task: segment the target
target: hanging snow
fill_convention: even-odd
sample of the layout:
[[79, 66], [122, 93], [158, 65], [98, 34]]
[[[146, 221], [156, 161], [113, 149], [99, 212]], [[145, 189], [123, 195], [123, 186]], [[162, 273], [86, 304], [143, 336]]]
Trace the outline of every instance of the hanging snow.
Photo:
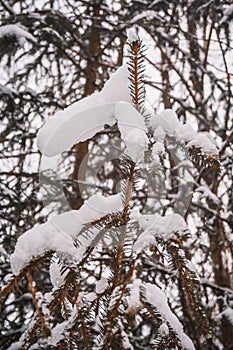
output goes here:
[[115, 109], [115, 115], [118, 122], [118, 126], [121, 133], [121, 139], [125, 142], [127, 150], [126, 152], [134, 162], [138, 162], [143, 158], [145, 149], [147, 148], [149, 141], [146, 132], [146, 127], [142, 116], [133, 106], [128, 103], [122, 102], [117, 102]]
[[178, 336], [182, 345], [183, 348], [187, 350], [195, 350], [193, 343], [189, 337], [184, 333], [182, 324], [180, 322], [177, 317], [173, 314], [167, 302], [167, 298], [163, 291], [155, 285], [150, 283], [146, 283], [145, 285], [144, 283], [145, 289], [145, 298], [147, 302], [148, 302], [155, 307], [165, 320], [167, 321]]
[[171, 238], [178, 232], [181, 234], [188, 231], [188, 228], [183, 218], [178, 214], [170, 214], [165, 216], [161, 216], [158, 214], [145, 215], [139, 214], [137, 216], [135, 215], [134, 219], [138, 222], [140, 226], [144, 231], [139, 236], [134, 244], [134, 251], [138, 253], [148, 246], [155, 244], [157, 239], [160, 238], [164, 240], [167, 240]]
[[10, 24], [1, 26], [0, 29], [0, 40], [2, 37], [9, 36], [15, 36], [21, 45], [24, 44], [26, 38], [27, 39], [35, 44], [36, 42], [36, 41], [35, 37], [31, 34], [29, 32], [26, 27], [25, 27], [18, 23], [14, 23], [16, 24]]
[[99, 194], [95, 194], [87, 200], [79, 210], [74, 210], [57, 215], [53, 217], [43, 224], [32, 228], [19, 237], [14, 252], [10, 258], [12, 271], [16, 276], [33, 258], [42, 256], [48, 252], [57, 252], [73, 259], [78, 262], [82, 259], [88, 247], [90, 247], [95, 237], [86, 238], [82, 237], [80, 239], [81, 244], [76, 248], [74, 245], [74, 240], [82, 229], [83, 225], [100, 218], [111, 212], [117, 212], [123, 209], [123, 204], [120, 195], [114, 195], [107, 197], [105, 197]]
[[121, 101], [131, 103], [130, 93], [128, 87], [128, 71], [126, 65], [122, 65], [112, 76], [106, 83], [101, 92], [96, 92], [89, 96], [73, 104], [63, 111], [60, 111], [48, 119], [37, 135], [37, 143], [38, 147], [43, 154], [50, 157], [58, 154], [69, 149], [76, 143], [84, 141], [92, 137], [98, 132], [104, 129], [104, 124], [112, 125], [115, 123], [114, 112], [115, 103]]
[[162, 113], [156, 115], [152, 113], [150, 118], [149, 125], [154, 132], [154, 139], [158, 140], [164, 137], [163, 133], [176, 138], [178, 142], [182, 141], [186, 142], [188, 148], [196, 147], [201, 149], [204, 153], [211, 154], [217, 154], [218, 151], [215, 145], [211, 139], [209, 134], [204, 132], [195, 132], [193, 128], [188, 124], [184, 124], [179, 121], [177, 116], [174, 111], [169, 109], [165, 109]]

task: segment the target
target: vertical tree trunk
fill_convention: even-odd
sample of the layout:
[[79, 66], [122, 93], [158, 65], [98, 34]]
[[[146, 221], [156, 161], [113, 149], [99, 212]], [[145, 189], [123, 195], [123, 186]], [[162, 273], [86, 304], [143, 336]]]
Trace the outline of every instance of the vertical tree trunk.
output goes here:
[[[84, 97], [89, 95], [93, 93], [96, 89], [96, 81], [98, 69], [100, 67], [101, 57], [99, 57], [100, 45], [100, 31], [99, 26], [100, 24], [98, 19], [102, 1], [94, 0], [92, 4], [88, 8], [93, 7], [92, 22], [89, 35], [89, 45], [87, 51], [89, 55], [87, 59], [87, 65], [85, 71], [86, 82], [84, 92]], [[85, 181], [86, 175], [86, 169], [88, 154], [88, 141], [84, 141], [86, 142], [81, 142], [74, 147], [75, 155], [75, 160], [74, 169], [70, 179], [77, 181]], [[75, 187], [77, 192], [76, 196], [70, 202], [72, 209], [79, 209], [83, 203], [82, 192], [82, 188], [79, 184], [78, 187]]]

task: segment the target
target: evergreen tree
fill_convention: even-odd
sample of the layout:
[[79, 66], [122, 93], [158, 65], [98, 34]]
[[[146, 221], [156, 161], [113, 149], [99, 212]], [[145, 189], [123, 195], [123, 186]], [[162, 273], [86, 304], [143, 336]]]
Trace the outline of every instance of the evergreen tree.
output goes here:
[[[176, 314], [197, 349], [230, 349], [232, 328], [232, 245], [231, 241], [232, 219], [232, 119], [231, 105], [232, 97], [230, 63], [232, 6], [229, 1], [202, 2], [100, 1], [49, 1], [42, 5], [33, 1], [2, 1], [0, 2], [2, 18], [0, 33], [1, 66], [5, 69], [0, 86], [2, 123], [1, 134], [1, 169], [2, 275], [8, 287], [2, 289], [3, 302], [1, 316], [2, 331], [1, 346], [6, 349], [23, 334], [21, 344], [25, 341], [25, 349], [39, 341], [41, 348], [55, 347], [72, 348], [102, 346], [116, 348], [127, 348], [127, 340], [135, 348], [180, 348], [183, 338], [172, 322], [164, 308], [161, 310], [150, 295], [154, 292], [166, 306], [166, 299], [158, 287], [167, 292], [171, 311]], [[133, 104], [143, 117], [147, 127], [148, 146], [142, 168], [135, 163], [127, 152], [135, 148], [124, 135], [120, 121], [65, 151], [59, 165], [61, 179], [47, 171], [40, 172], [44, 203], [52, 202], [48, 210], [43, 209], [42, 196], [39, 187], [39, 155], [35, 142], [36, 134], [44, 119], [45, 111], [50, 114], [101, 89], [109, 74], [122, 63], [126, 28], [138, 23], [139, 33], [147, 45], [147, 56], [142, 50], [140, 41], [132, 40], [128, 58], [129, 78]], [[100, 231], [100, 235], [92, 248], [102, 236], [108, 234], [102, 250], [88, 249], [84, 261], [74, 263], [66, 257], [49, 252], [29, 262], [12, 281], [9, 256], [14, 250], [18, 237], [36, 223], [44, 222], [49, 210], [59, 213], [68, 208], [77, 209], [97, 191], [106, 197], [119, 193], [119, 181], [123, 190], [124, 208], [95, 219], [81, 229], [81, 237], [88, 239]], [[182, 215], [192, 228], [191, 241], [184, 222], [177, 232], [166, 232], [166, 239], [156, 236], [148, 249], [129, 251], [141, 244], [139, 233], [148, 228], [139, 217], [144, 214], [156, 214], [166, 217], [173, 212]], [[144, 87], [156, 112], [171, 108], [178, 113], [179, 124], [174, 115], [169, 114], [183, 136], [185, 130], [189, 133], [183, 139], [166, 126], [167, 114], [160, 115], [165, 133], [159, 134], [158, 123], [144, 101]], [[44, 294], [52, 292], [51, 280], [56, 270], [61, 282], [59, 288], [53, 280], [53, 290], [50, 301]], [[203, 133], [194, 141], [190, 139], [190, 123]], [[206, 147], [206, 131], [215, 141], [211, 153]], [[138, 60], [139, 68], [135, 78], [135, 50], [138, 46], [140, 56]], [[158, 221], [153, 232], [158, 232], [161, 225], [170, 228], [168, 222]], [[120, 140], [120, 134], [126, 143], [126, 156], [121, 156], [123, 144]], [[149, 68], [145, 77], [141, 60], [145, 60]], [[80, 237], [75, 237], [75, 249], [81, 249]], [[200, 281], [187, 259], [194, 261]], [[59, 323], [66, 333], [58, 339]], [[24, 327], [30, 322], [28, 333], [24, 333]], [[215, 146], [218, 146], [221, 169], [219, 163]], [[109, 243], [116, 236], [120, 242]], [[72, 311], [77, 307], [79, 311], [78, 317]], [[126, 204], [130, 194], [130, 209]], [[133, 208], [139, 209], [141, 214], [133, 212]], [[96, 293], [93, 301], [90, 293]], [[122, 243], [120, 237], [126, 235]]]

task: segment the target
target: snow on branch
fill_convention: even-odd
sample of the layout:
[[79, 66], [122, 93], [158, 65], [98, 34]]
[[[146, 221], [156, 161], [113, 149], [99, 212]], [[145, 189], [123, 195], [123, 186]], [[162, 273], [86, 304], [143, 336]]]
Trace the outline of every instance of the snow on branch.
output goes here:
[[144, 230], [139, 236], [134, 244], [134, 251], [138, 253], [151, 245], [156, 245], [157, 240], [161, 240], [166, 241], [172, 238], [177, 234], [181, 236], [187, 234], [189, 231], [187, 226], [183, 218], [178, 214], [169, 214], [165, 216], [161, 216], [158, 214], [143, 215], [138, 213], [131, 213], [131, 219], [137, 221], [140, 227]]
[[95, 237], [87, 238], [82, 237], [82, 244], [78, 247], [74, 247], [74, 240], [82, 229], [85, 224], [100, 218], [111, 212], [117, 212], [123, 209], [123, 204], [120, 195], [114, 195], [107, 197], [105, 197], [99, 194], [95, 194], [89, 198], [79, 210], [73, 210], [54, 216], [45, 223], [35, 227], [25, 232], [18, 240], [14, 252], [11, 256], [11, 268], [14, 275], [18, 275], [23, 268], [28, 265], [33, 258], [43, 255], [50, 251], [56, 252], [72, 259], [77, 263], [81, 261], [88, 247], [90, 247]]
[[[91, 138], [98, 132], [104, 129], [104, 124], [112, 125], [115, 123], [114, 114], [114, 103], [104, 103], [100, 105], [91, 106], [90, 101], [86, 101], [86, 109], [80, 111], [78, 103], [69, 107], [65, 110], [56, 114], [52, 117], [48, 119], [46, 123], [39, 132], [37, 138], [37, 143], [38, 147], [43, 154], [49, 157], [51, 157], [69, 149], [76, 143], [84, 141]], [[94, 99], [95, 94], [92, 94], [93, 98]]]
[[128, 88], [128, 75], [127, 66], [124, 65], [119, 68], [105, 84], [101, 92], [96, 92], [88, 96], [73, 104], [64, 110], [57, 112], [54, 116], [49, 118], [37, 135], [37, 143], [38, 147], [43, 154], [49, 157], [53, 156], [69, 149], [74, 144], [88, 139], [95, 135], [99, 131], [103, 130], [105, 125], [112, 125], [115, 123], [114, 112], [115, 103], [120, 101], [131, 102], [131, 98]]
[[144, 150], [148, 143], [148, 139], [146, 133], [147, 130], [144, 123], [142, 115], [130, 104], [131, 100], [130, 93], [128, 89], [128, 76], [127, 67], [124, 65], [117, 70], [106, 84], [101, 92], [97, 92], [75, 103], [63, 111], [57, 112], [54, 117], [49, 118], [38, 134], [37, 139], [37, 143], [38, 147], [43, 154], [49, 157], [56, 155], [67, 150], [76, 143], [84, 141], [91, 138], [98, 132], [104, 129], [104, 125], [114, 125], [118, 120], [118, 125], [121, 133], [121, 137], [125, 142], [128, 154], [135, 162], [141, 159], [144, 153]]
[[[125, 311], [132, 320], [138, 311], [146, 308], [158, 324], [158, 330], [162, 337], [170, 337], [175, 346], [189, 350], [193, 350], [194, 346], [191, 340], [184, 332], [182, 324], [172, 312], [164, 293], [154, 284], [144, 282], [145, 275], [140, 275], [141, 271], [137, 267], [137, 258], [140, 264], [144, 249], [151, 245], [155, 247], [162, 242], [173, 267], [178, 273], [191, 305], [198, 316], [198, 320], [205, 321], [204, 312], [194, 288], [198, 285], [196, 275], [187, 262], [182, 250], [182, 244], [187, 238], [189, 230], [182, 216], [174, 213], [163, 216], [156, 213], [148, 215], [138, 213], [131, 204], [133, 200], [132, 194], [140, 174], [137, 170], [137, 163], [143, 159], [145, 150], [152, 153], [155, 161], [163, 153], [167, 152], [165, 137], [174, 139], [178, 144], [193, 150], [204, 153], [209, 157], [217, 154], [217, 149], [207, 133], [196, 133], [190, 125], [181, 123], [173, 110], [166, 110], [158, 115], [151, 113], [149, 119], [145, 113], [144, 104], [145, 100], [143, 44], [132, 29], [128, 34], [131, 52], [129, 64], [121, 66], [112, 76], [100, 92], [96, 92], [49, 118], [38, 134], [37, 143], [40, 150], [44, 155], [51, 157], [70, 149], [74, 144], [90, 139], [107, 125], [111, 126], [117, 123], [122, 139], [125, 143], [127, 156], [122, 163], [125, 178], [121, 189], [123, 193], [106, 197], [100, 194], [95, 194], [88, 199], [79, 210], [72, 210], [52, 217], [45, 223], [35, 227], [26, 232], [18, 239], [15, 250], [10, 259], [13, 273], [17, 282], [24, 270], [28, 273], [31, 290], [36, 295], [29, 269], [31, 262], [43, 258], [47, 253], [54, 258], [50, 266], [50, 277], [54, 292], [53, 306], [60, 300], [61, 310], [66, 310], [65, 301], [77, 306], [78, 296], [85, 283], [78, 283], [82, 276], [77, 276], [77, 270], [87, 262], [87, 256], [91, 260], [93, 249], [106, 230], [113, 231], [119, 243], [107, 258], [101, 261], [98, 277], [94, 279], [95, 288], [92, 293], [86, 294], [86, 301], [91, 303], [89, 309], [80, 304], [80, 312], [66, 319], [52, 328], [47, 344], [55, 347], [66, 338], [66, 334], [71, 334], [71, 326], [82, 324], [82, 343], [89, 342], [89, 335], [92, 331], [94, 313], [97, 318], [94, 335], [96, 335], [96, 328], [100, 328], [99, 344], [106, 349], [119, 332], [124, 342], [129, 345], [127, 330], [128, 326], [122, 330], [118, 328], [122, 321], [122, 315]], [[196, 191], [202, 192], [202, 196], [210, 197], [211, 193], [200, 185]], [[108, 264], [110, 259], [110, 273], [104, 274], [104, 264]], [[31, 336], [36, 335], [36, 328], [32, 329]], [[37, 310], [40, 317], [39, 303], [33, 302], [38, 305]], [[153, 315], [153, 308], [160, 316]], [[98, 258], [93, 269], [99, 264]], [[182, 157], [180, 164], [186, 162]], [[11, 290], [13, 281], [7, 289]], [[212, 196], [212, 200], [216, 203], [216, 198]], [[126, 236], [130, 230], [130, 239]], [[88, 270], [84, 273], [86, 278]]]
[[187, 148], [196, 147], [200, 148], [204, 153], [209, 154], [217, 154], [218, 151], [215, 145], [210, 138], [209, 134], [204, 132], [195, 132], [191, 125], [181, 123], [178, 119], [176, 114], [173, 110], [167, 109], [161, 113], [156, 115], [152, 113], [149, 124], [156, 136], [158, 128], [162, 128], [165, 134], [170, 136], [174, 136], [178, 141], [183, 141], [187, 143]]
[[14, 24], [4, 25], [0, 27], [0, 39], [7, 36], [15, 36], [21, 45], [24, 44], [25, 40], [26, 39], [34, 43], [36, 43], [36, 41], [35, 37], [31, 34], [29, 32], [26, 27], [25, 27], [18, 23]]
[[127, 103], [123, 102], [116, 103], [115, 111], [115, 115], [118, 122], [118, 126], [121, 134], [121, 138], [124, 140], [126, 147], [126, 152], [128, 155], [135, 163], [139, 161], [143, 158], [145, 149], [147, 148], [149, 141], [146, 132], [147, 131], [142, 115], [131, 105]]
[[154, 284], [148, 283], [144, 283], [143, 286], [143, 293], [146, 301], [150, 304], [154, 306], [164, 319], [171, 327], [176, 334], [177, 334], [183, 349], [190, 350], [195, 350], [193, 343], [189, 337], [184, 333], [183, 327], [179, 320], [178, 319], [172, 312], [168, 304], [166, 295], [163, 292], [163, 291]]

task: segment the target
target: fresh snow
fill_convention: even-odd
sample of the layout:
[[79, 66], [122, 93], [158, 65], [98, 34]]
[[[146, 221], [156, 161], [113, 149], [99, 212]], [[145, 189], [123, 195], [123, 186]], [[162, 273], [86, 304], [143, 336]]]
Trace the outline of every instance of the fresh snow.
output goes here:
[[0, 27], [0, 38], [4, 37], [5, 36], [10, 36], [15, 35], [15, 36], [19, 41], [20, 45], [24, 44], [26, 38], [34, 43], [36, 43], [36, 40], [34, 36], [28, 32], [27, 28], [23, 26], [20, 24], [17, 23], [15, 24], [4, 25]]
[[54, 256], [50, 264], [50, 268], [49, 270], [50, 276], [50, 280], [53, 286], [54, 290], [58, 289], [59, 288], [64, 284], [65, 278], [68, 272], [68, 271], [61, 273], [61, 267], [59, 264], [59, 260], [55, 257]]
[[13, 97], [13, 95], [12, 90], [5, 86], [1, 84], [0, 85], [0, 96], [3, 95], [9, 95], [12, 99]]
[[192, 127], [188, 124], [183, 124], [178, 126], [176, 132], [178, 136], [181, 140], [183, 140], [187, 142], [191, 140], [196, 137], [196, 133]]
[[157, 126], [154, 132], [154, 140], [157, 142], [163, 142], [165, 138], [166, 134], [166, 133], [162, 127], [161, 126]]
[[[131, 99], [128, 84], [128, 73], [127, 66], [123, 65], [118, 69], [106, 83], [102, 91], [93, 93], [93, 94], [75, 103], [66, 109], [55, 114], [55, 116], [49, 118], [38, 134], [37, 139], [37, 144], [41, 152], [46, 156], [51, 157], [59, 154], [64, 151], [68, 150], [75, 144], [91, 138], [98, 132], [104, 129], [105, 125], [114, 125], [117, 121], [121, 136], [126, 146], [126, 152], [135, 163], [141, 161], [149, 142], [147, 135], [147, 129], [142, 116], [131, 103]], [[202, 151], [209, 154], [217, 154], [217, 148], [206, 133], [196, 133], [191, 126], [187, 124], [182, 124], [174, 111], [167, 109], [157, 115], [151, 113], [149, 125], [154, 132], [154, 141], [161, 142], [154, 145], [153, 150], [154, 156], [157, 160], [159, 153], [163, 152], [163, 148], [162, 143], [166, 134], [175, 137], [178, 141], [182, 141], [186, 142], [189, 148], [196, 147], [201, 148]], [[134, 32], [128, 35], [132, 38]]]
[[124, 141], [126, 145], [126, 152], [131, 158], [134, 162], [138, 162], [143, 158], [145, 149], [147, 148], [149, 141], [146, 132], [147, 130], [142, 116], [133, 106], [128, 103], [122, 102], [117, 102], [115, 109], [115, 115], [118, 122], [118, 126], [121, 134], [121, 137]]
[[100, 94], [102, 99], [105, 100], [102, 102], [115, 102], [124, 101], [129, 103], [133, 102], [130, 94], [129, 85], [129, 74], [127, 64], [123, 64], [123, 65], [119, 67], [105, 84], [103, 88], [98, 94]]
[[132, 350], [134, 349], [132, 345], [131, 346], [129, 338], [128, 336], [124, 330], [122, 328], [121, 333], [123, 340], [123, 349], [128, 350]]
[[159, 333], [163, 336], [167, 336], [169, 333], [169, 329], [166, 323], [162, 323], [159, 327], [158, 329]]
[[157, 142], [153, 145], [152, 152], [153, 155], [156, 156], [160, 155], [160, 154], [165, 152], [164, 143], [163, 143], [159, 141]]
[[211, 199], [217, 206], [219, 203], [219, 198], [209, 189], [207, 185], [203, 186], [200, 186], [196, 188], [195, 192], [201, 192], [201, 198], [207, 198]]
[[113, 291], [111, 295], [111, 296], [109, 304], [109, 310], [112, 310], [110, 309], [114, 308], [115, 304], [118, 299], [119, 295], [121, 292], [121, 288], [120, 286], [116, 286]]
[[127, 311], [130, 312], [136, 312], [138, 308], [142, 305], [140, 299], [140, 288], [142, 284], [142, 280], [137, 278], [133, 281], [133, 282], [130, 287], [130, 292], [128, 302], [128, 307]]
[[120, 127], [121, 133], [121, 137], [124, 141], [126, 145], [126, 154], [136, 163], [143, 159], [145, 149], [147, 148], [148, 142], [149, 142], [145, 132], [144, 131], [134, 127], [134, 128], [129, 127], [127, 126], [123, 126], [125, 127]]
[[182, 324], [180, 322], [177, 317], [173, 314], [167, 302], [167, 298], [163, 291], [155, 285], [150, 283], [146, 283], [144, 284], [145, 290], [145, 297], [147, 302], [148, 302], [156, 308], [161, 315], [168, 323], [172, 328], [178, 336], [182, 345], [183, 348], [187, 350], [195, 350], [193, 343], [189, 337], [184, 333]]
[[76, 143], [89, 139], [104, 128], [105, 124], [112, 125], [115, 123], [114, 110], [116, 102], [123, 101], [131, 103], [131, 99], [130, 92], [128, 88], [128, 72], [127, 65], [125, 64], [119, 68], [105, 84], [102, 91], [93, 93], [93, 94], [73, 104], [64, 110], [57, 113], [53, 116], [49, 118], [37, 135], [37, 143], [38, 147], [43, 154], [49, 157], [56, 155], [67, 150]]
[[141, 21], [146, 18], [148, 20], [152, 20], [154, 18], [158, 18], [161, 20], [158, 15], [158, 12], [151, 10], [147, 10], [133, 17], [133, 18], [129, 21], [133, 24], [137, 22]]
[[102, 294], [108, 286], [109, 285], [108, 282], [108, 278], [104, 277], [101, 278], [101, 279], [97, 281], [96, 286], [96, 293], [98, 294]]
[[202, 148], [201, 149], [202, 151], [208, 154], [217, 154], [218, 152], [217, 148], [216, 147], [211, 141], [207, 133], [203, 132], [199, 132], [193, 139], [188, 142], [187, 147], [191, 148], [192, 147]]
[[[19, 340], [10, 345], [11, 346], [6, 349], [8, 350], [17, 350], [22, 349], [25, 344], [26, 336], [27, 338], [27, 332], [25, 335], [25, 331], [29, 332], [33, 327], [35, 324], [35, 318], [34, 316], [27, 326], [25, 324], [19, 329], [22, 333], [20, 334], [22, 334], [19, 339]], [[35, 344], [31, 346], [30, 345], [30, 349], [35, 345]], [[38, 343], [37, 345], [37, 349], [38, 349]], [[36, 350], [36, 348], [34, 348], [35, 350]]]
[[224, 316], [227, 319], [232, 326], [233, 326], [233, 309], [229, 307], [227, 307], [218, 317], [222, 318], [220, 317]]
[[164, 138], [164, 134], [175, 137], [179, 141], [183, 141], [187, 143], [188, 148], [196, 147], [201, 149], [204, 153], [211, 154], [217, 154], [218, 151], [215, 145], [211, 139], [208, 133], [202, 132], [195, 132], [193, 128], [188, 124], [183, 124], [179, 121], [177, 116], [174, 111], [169, 109], [165, 109], [164, 111], [159, 114], [155, 114], [151, 113], [151, 117], [150, 120], [149, 125], [154, 132], [154, 137], [157, 142], [157, 140], [162, 141]]
[[182, 216], [178, 214], [169, 214], [165, 216], [161, 216], [158, 214], [153, 214], [145, 215], [138, 213], [130, 215], [132, 219], [138, 222], [140, 227], [144, 230], [139, 236], [134, 244], [134, 251], [138, 253], [147, 247], [151, 245], [155, 245], [158, 239], [168, 240], [173, 237], [176, 232], [182, 233], [187, 232], [188, 228]]
[[46, 223], [32, 228], [19, 237], [14, 252], [10, 258], [13, 274], [18, 275], [23, 268], [35, 257], [42, 256], [47, 252], [52, 251], [64, 254], [77, 262], [81, 261], [88, 247], [91, 246], [94, 237], [88, 238], [80, 237], [81, 244], [76, 248], [74, 245], [74, 239], [76, 238], [83, 227], [83, 225], [100, 218], [111, 212], [117, 212], [123, 209], [123, 204], [120, 195], [118, 194], [107, 197], [105, 197], [99, 194], [95, 194], [89, 198], [79, 210], [74, 210], [57, 215], [49, 219]]
[[[42, 153], [49, 157], [54, 156], [68, 149], [76, 143], [84, 141], [91, 138], [98, 132], [104, 129], [104, 125], [113, 125], [117, 120], [119, 129], [121, 133], [121, 137], [126, 146], [126, 152], [134, 162], [138, 162], [143, 158], [145, 150], [149, 141], [146, 133], [147, 129], [142, 116], [128, 101], [129, 97], [128, 92], [123, 89], [119, 92], [121, 85], [116, 78], [122, 79], [122, 74], [118, 73], [125, 70], [123, 65], [105, 85], [104, 89], [100, 93], [95, 93], [88, 97], [74, 104], [63, 111], [57, 113], [54, 117], [50, 118], [38, 133], [37, 144]], [[117, 93], [110, 95], [109, 90], [117, 90]], [[112, 86], [113, 82], [117, 83], [115, 87]]]
[[136, 32], [136, 28], [132, 27], [128, 29], [127, 30], [127, 38], [130, 43], [134, 42], [139, 40], [139, 38]]
[[[90, 139], [98, 132], [104, 129], [105, 125], [113, 125], [117, 122], [121, 137], [125, 143], [127, 155], [136, 163], [142, 160], [149, 143], [146, 126], [143, 117], [132, 104], [129, 88], [128, 72], [127, 65], [122, 65], [106, 83], [101, 92], [97, 92], [75, 103], [63, 111], [56, 113], [53, 117], [49, 118], [38, 134], [37, 141], [38, 147], [44, 155], [51, 157], [70, 149], [74, 144]], [[32, 260], [49, 252], [55, 253], [50, 266], [50, 280], [55, 290], [63, 285], [66, 274], [61, 273], [58, 257], [63, 257], [76, 263], [80, 262], [96, 237], [97, 230], [88, 235], [79, 235], [84, 225], [96, 220], [110, 213], [123, 211], [123, 204], [120, 194], [105, 197], [99, 194], [95, 194], [89, 198], [79, 210], [73, 210], [51, 217], [48, 221], [25, 232], [18, 240], [14, 252], [10, 258], [13, 274], [18, 275]], [[181, 123], [174, 111], [168, 109], [157, 115], [151, 113], [149, 125], [153, 132], [155, 142], [152, 149], [152, 153], [155, 159], [159, 159], [159, 155], [165, 151], [164, 140], [166, 135], [175, 137], [178, 141], [185, 142], [189, 148], [197, 147], [207, 154], [216, 154], [218, 150], [207, 133], [196, 132], [190, 125]], [[162, 335], [168, 334], [170, 325], [178, 336], [184, 349], [191, 350], [195, 349], [191, 339], [184, 333], [182, 325], [170, 309], [165, 295], [156, 285], [148, 283], [143, 284], [142, 279], [135, 278], [130, 286], [128, 301], [128, 311], [135, 311], [142, 306], [140, 299], [140, 289], [144, 285], [146, 300], [157, 309], [167, 323], [160, 325], [159, 330]], [[132, 210], [130, 219], [137, 222], [143, 231], [138, 237], [133, 247], [134, 252], [138, 253], [149, 246], [157, 243], [157, 239], [170, 240], [178, 231], [181, 235], [189, 229], [180, 214], [171, 214], [164, 216], [158, 214], [144, 215]], [[0, 37], [14, 34], [20, 41], [26, 39], [35, 42], [35, 38], [20, 24], [0, 26]], [[48, 344], [55, 346], [66, 336], [66, 329], [72, 326], [73, 319], [76, 315], [75, 309], [72, 316], [69, 320], [55, 326], [52, 330], [52, 335], [48, 339]], [[96, 282], [96, 293], [90, 293], [86, 295], [86, 301], [92, 301], [99, 294], [103, 293], [109, 285], [108, 273], [103, 272], [100, 280]], [[205, 186], [200, 186], [195, 190], [201, 192], [203, 197], [210, 197], [217, 205], [218, 199]], [[112, 294], [109, 306], [111, 310], [120, 294], [120, 286], [116, 286]], [[132, 42], [139, 39], [135, 29], [129, 29], [128, 34], [128, 40]], [[233, 317], [231, 308], [225, 310], [222, 314], [232, 322]], [[40, 305], [46, 313], [46, 305], [39, 292], [37, 295]], [[147, 16], [158, 16], [154, 11], [145, 11], [143, 16], [139, 15], [137, 19]], [[123, 332], [125, 348], [131, 347], [128, 337]], [[188, 261], [188, 267], [194, 272], [193, 264]], [[0, 91], [4, 92], [9, 91], [0, 84]], [[74, 245], [74, 239], [78, 239], [78, 245]], [[132, 20], [136, 21], [136, 17]]]
[[68, 320], [65, 321], [56, 325], [56, 326], [51, 329], [51, 336], [49, 336], [46, 340], [46, 345], [49, 346], [49, 345], [53, 346], [57, 346], [60, 341], [65, 338], [69, 335], [69, 330], [72, 326], [77, 316], [77, 311], [78, 310], [74, 309], [71, 315]]
[[[64, 111], [56, 113], [54, 117], [50, 117], [42, 128], [38, 133], [37, 138], [37, 145], [40, 150], [45, 156], [50, 157], [54, 156], [64, 151], [68, 150], [76, 143], [84, 141], [91, 138], [98, 132], [104, 129], [104, 124], [112, 125], [115, 123], [114, 112], [115, 103], [104, 103], [104, 104], [93, 106], [80, 111], [79, 108], [75, 109], [75, 104], [69, 107]], [[89, 101], [87, 101], [87, 106], [90, 106]], [[94, 96], [94, 94], [90, 96]]]
[[157, 127], [161, 127], [167, 134], [172, 134], [175, 132], [176, 128], [180, 126], [180, 123], [176, 114], [173, 110], [167, 109], [164, 110], [164, 111], [159, 114], [156, 115], [156, 114], [151, 113], [150, 125], [152, 129], [152, 130], [156, 130]]

